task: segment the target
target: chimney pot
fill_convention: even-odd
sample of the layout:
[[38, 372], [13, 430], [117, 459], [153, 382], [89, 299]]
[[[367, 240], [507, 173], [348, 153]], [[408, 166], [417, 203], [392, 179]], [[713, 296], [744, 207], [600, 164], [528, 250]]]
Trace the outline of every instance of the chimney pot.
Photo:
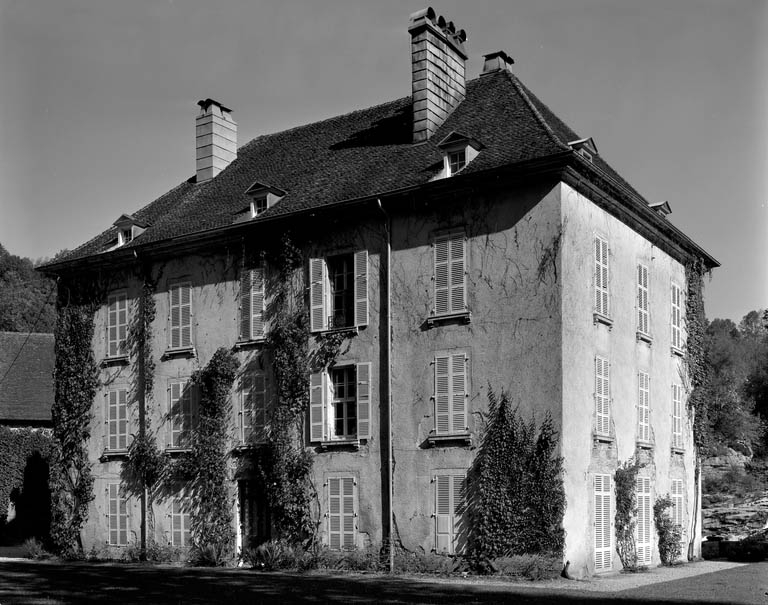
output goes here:
[[484, 64], [481, 76], [502, 71], [511, 71], [510, 65], [514, 64], [514, 60], [503, 51], [496, 51], [496, 52], [484, 55]]

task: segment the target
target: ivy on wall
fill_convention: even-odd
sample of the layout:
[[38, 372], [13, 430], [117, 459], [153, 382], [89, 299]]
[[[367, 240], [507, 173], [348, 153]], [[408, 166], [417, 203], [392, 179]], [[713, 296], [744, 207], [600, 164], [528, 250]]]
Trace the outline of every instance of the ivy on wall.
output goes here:
[[636, 486], [638, 472], [645, 465], [632, 458], [618, 467], [615, 472], [615, 498], [616, 502], [615, 523], [616, 549], [625, 570], [637, 570], [637, 557], [635, 533], [637, 510]]
[[[91, 408], [98, 385], [98, 370], [93, 356], [92, 345], [94, 331], [95, 297], [88, 300], [62, 300], [62, 294], [58, 303], [55, 339], [55, 365], [54, 374], [55, 398], [52, 410], [54, 449], [50, 471], [51, 505], [51, 538], [54, 549], [66, 556], [82, 556], [83, 548], [80, 532], [88, 517], [88, 505], [93, 499], [93, 478], [88, 457], [87, 443], [90, 437]], [[71, 294], [69, 288], [61, 288], [60, 293]], [[82, 288], [81, 294], [90, 290]]]
[[692, 412], [694, 421], [693, 428], [695, 446], [700, 449], [706, 445], [706, 428], [708, 423], [707, 406], [704, 390], [704, 386], [708, 376], [708, 367], [704, 342], [707, 323], [704, 306], [703, 293], [703, 278], [705, 271], [703, 261], [697, 260], [687, 264], [685, 268], [687, 288], [686, 303], [686, 327], [687, 337], [685, 362], [690, 388], [688, 399], [688, 408]]
[[556, 455], [558, 436], [549, 413], [538, 427], [534, 420], [525, 421], [511, 404], [507, 393], [503, 391], [499, 397], [489, 387], [489, 414], [491, 419], [473, 467], [470, 472], [467, 503], [471, 523], [469, 539], [470, 556], [477, 561], [512, 555], [535, 554], [562, 556], [565, 538], [562, 523], [565, 510], [565, 497], [562, 475], [562, 458]]
[[[52, 437], [49, 431], [26, 428], [15, 430], [0, 425], [0, 522], [8, 515], [10, 496], [16, 490], [24, 490], [25, 474], [31, 461], [38, 456], [43, 466], [47, 466], [52, 452]], [[47, 483], [48, 479], [46, 472], [45, 480]]]
[[662, 564], [670, 566], [679, 558], [682, 551], [681, 545], [682, 537], [682, 530], [680, 526], [674, 523], [668, 511], [673, 505], [671, 498], [667, 495], [663, 497], [657, 497], [653, 507], [655, 527], [657, 532], [659, 553]]

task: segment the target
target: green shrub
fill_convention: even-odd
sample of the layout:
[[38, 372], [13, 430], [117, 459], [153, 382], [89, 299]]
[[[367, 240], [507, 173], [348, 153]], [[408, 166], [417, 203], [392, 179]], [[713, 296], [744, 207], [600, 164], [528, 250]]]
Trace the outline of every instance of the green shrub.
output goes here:
[[461, 563], [461, 559], [456, 559], [446, 555], [442, 555], [434, 553], [427, 553], [420, 551], [413, 552], [401, 551], [396, 551], [395, 556], [395, 568], [398, 572], [405, 573], [418, 573], [427, 574], [446, 575], [454, 572]]
[[220, 543], [213, 543], [200, 546], [194, 546], [190, 552], [190, 561], [193, 566], [200, 567], [219, 567], [226, 566], [230, 561], [230, 550], [228, 544]]
[[26, 558], [35, 559], [46, 559], [51, 556], [45, 549], [41, 542], [34, 538], [29, 538], [22, 544], [22, 552]]
[[495, 574], [507, 576], [522, 577], [530, 580], [535, 581], [557, 577], [562, 569], [562, 562], [560, 557], [542, 555], [540, 554], [527, 554], [525, 555], [514, 555], [506, 557], [499, 557], [489, 562], [489, 567], [493, 570]]
[[673, 522], [667, 510], [674, 505], [668, 494], [667, 496], [657, 498], [654, 504], [654, 518], [658, 539], [658, 543], [660, 558], [663, 565], [671, 566], [680, 556], [682, 552], [682, 531], [681, 527]]

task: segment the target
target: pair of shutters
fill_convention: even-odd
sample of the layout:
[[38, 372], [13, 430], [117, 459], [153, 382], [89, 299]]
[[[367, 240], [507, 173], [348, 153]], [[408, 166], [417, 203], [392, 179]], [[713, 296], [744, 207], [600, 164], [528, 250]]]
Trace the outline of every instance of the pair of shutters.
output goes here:
[[117, 483], [108, 483], [106, 490], [106, 501], [108, 532], [108, 545], [121, 546], [128, 544], [128, 515], [127, 500], [120, 492], [120, 485]]
[[677, 448], [683, 448], [682, 416], [682, 386], [677, 384], [672, 384], [672, 447]]
[[464, 233], [458, 232], [435, 237], [433, 246], [434, 268], [433, 280], [434, 284], [434, 298], [433, 315], [447, 315], [467, 312], [466, 277], [466, 239]]
[[192, 346], [192, 317], [191, 284], [187, 282], [170, 285], [170, 313], [169, 317], [170, 325], [170, 348], [174, 349], [187, 348]]
[[466, 476], [457, 474], [453, 475], [447, 474], [435, 476], [435, 548], [438, 553], [454, 554], [457, 552], [462, 512], [463, 513], [466, 490]]
[[241, 394], [240, 428], [241, 442], [246, 443], [251, 441], [258, 442], [264, 442], [265, 436], [267, 399], [266, 384], [266, 375], [262, 372], [244, 375], [241, 380]]
[[357, 487], [355, 479], [351, 477], [328, 478], [328, 536], [330, 548], [336, 550], [356, 548], [357, 516]]
[[643, 265], [638, 265], [638, 331], [643, 334], [649, 335], [649, 309], [648, 294], [649, 290], [648, 281], [648, 268]]
[[244, 341], [258, 340], [264, 337], [265, 291], [265, 266], [261, 265], [252, 269], [243, 270], [241, 278], [240, 323], [240, 339]]
[[172, 381], [169, 385], [169, 406], [170, 428], [168, 447], [175, 448], [184, 448], [190, 446], [194, 420], [193, 399], [192, 395], [193, 387], [186, 381]]
[[595, 571], [610, 570], [612, 566], [611, 531], [611, 480], [610, 475], [595, 475], [594, 480], [594, 563]]
[[124, 292], [113, 294], [108, 297], [107, 325], [108, 357], [116, 357], [125, 353], [125, 343], [127, 335], [128, 311], [128, 303], [127, 296]]
[[434, 387], [435, 409], [435, 434], [442, 435], [468, 432], [467, 423], [467, 356], [463, 353], [435, 357], [435, 383]]
[[126, 450], [128, 446], [128, 426], [127, 389], [117, 389], [108, 391], [107, 396], [107, 422], [108, 450], [117, 451]]
[[[325, 371], [310, 374], [310, 441], [315, 442], [327, 441], [331, 435], [328, 419], [327, 407], [330, 403], [328, 393], [328, 373]], [[371, 409], [371, 362], [356, 363], [356, 375], [357, 387], [356, 391], [357, 419], [357, 439], [370, 439]]]
[[652, 506], [650, 477], [637, 477], [636, 484], [637, 509], [636, 542], [637, 564], [646, 565], [651, 563], [652, 551], [652, 532], [651, 528], [652, 518]]
[[595, 392], [596, 414], [596, 430], [598, 435], [609, 435], [610, 427], [610, 381], [609, 377], [610, 371], [608, 360], [601, 357], [595, 357]]
[[[310, 290], [310, 328], [313, 333], [329, 329], [329, 318], [332, 314], [331, 288], [328, 275], [327, 263], [325, 258], [311, 258], [309, 268]], [[354, 293], [354, 309], [353, 325], [358, 327], [367, 325], [369, 321], [368, 312], [368, 254], [366, 249], [353, 253]]]
[[639, 372], [638, 413], [638, 437], [639, 441], [650, 442], [650, 426], [649, 375], [644, 372]]
[[672, 516], [673, 523], [683, 528], [683, 480], [672, 480], [671, 483]]
[[609, 275], [608, 244], [606, 240], [596, 236], [594, 242], [594, 253], [595, 275], [594, 279], [595, 289], [595, 311], [602, 316], [609, 317], [609, 294], [608, 285]]
[[189, 511], [185, 506], [183, 499], [179, 497], [172, 498], [170, 517], [171, 521], [171, 544], [176, 547], [183, 547], [191, 545], [191, 537], [190, 533], [191, 527], [191, 516]]

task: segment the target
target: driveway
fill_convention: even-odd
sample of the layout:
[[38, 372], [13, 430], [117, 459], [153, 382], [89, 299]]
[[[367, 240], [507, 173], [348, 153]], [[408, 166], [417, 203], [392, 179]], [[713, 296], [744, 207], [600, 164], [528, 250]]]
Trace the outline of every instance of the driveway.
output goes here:
[[[696, 563], [679, 568], [698, 575], [663, 574], [669, 570], [653, 570], [651, 574], [619, 575], [598, 578], [584, 582], [559, 580], [537, 583], [527, 583], [487, 580], [428, 579], [378, 575], [348, 575], [263, 573], [237, 569], [197, 569], [173, 567], [113, 564], [65, 563], [0, 560], [0, 605], [17, 603], [53, 605], [63, 603], [225, 603], [231, 605], [242, 603], [395, 603], [569, 603], [577, 604], [598, 603], [738, 603], [768, 605], [768, 562], [743, 565], [715, 562]], [[702, 565], [706, 573], [698, 573], [697, 565]], [[679, 577], [664, 581], [668, 577]]]

